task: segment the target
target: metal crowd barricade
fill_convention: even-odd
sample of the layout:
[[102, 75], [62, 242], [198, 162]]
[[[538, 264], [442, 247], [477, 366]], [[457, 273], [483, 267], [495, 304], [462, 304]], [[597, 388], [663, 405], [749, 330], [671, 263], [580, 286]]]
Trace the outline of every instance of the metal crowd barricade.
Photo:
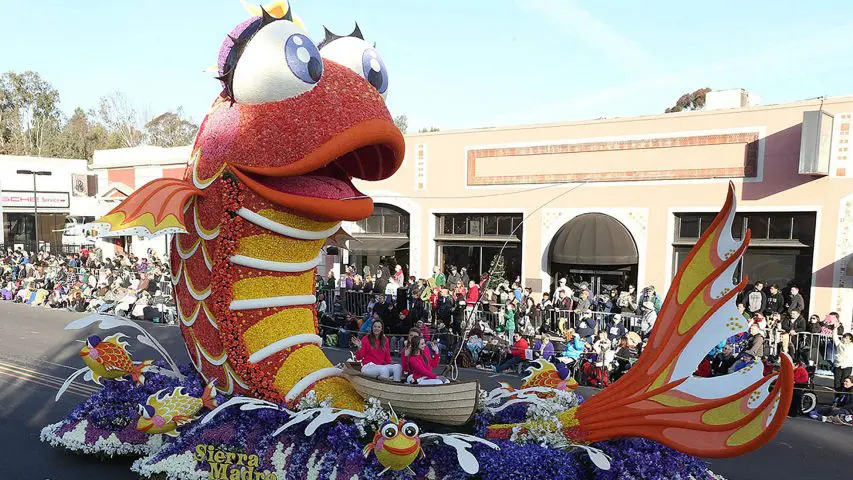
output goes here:
[[[799, 360], [798, 356], [803, 356], [805, 360], [819, 369], [832, 370], [836, 348], [832, 335], [822, 333], [798, 332], [789, 337], [789, 350], [793, 350], [795, 356], [794, 361]], [[765, 337], [765, 351], [774, 356], [779, 355], [782, 348], [783, 335], [787, 332], [777, 328], [772, 329], [766, 329], [763, 333]]]

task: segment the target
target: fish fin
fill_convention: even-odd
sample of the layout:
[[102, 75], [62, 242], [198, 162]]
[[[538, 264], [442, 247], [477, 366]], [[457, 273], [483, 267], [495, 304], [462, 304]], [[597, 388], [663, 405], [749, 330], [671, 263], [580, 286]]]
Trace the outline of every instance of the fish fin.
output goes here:
[[181, 426], [191, 422], [195, 420], [195, 417], [191, 416], [183, 415], [177, 415], [173, 417], [172, 416], [172, 421], [174, 421], [177, 426]]
[[380, 477], [389, 470], [390, 470], [390, 467], [386, 467], [385, 469], [381, 471], [379, 475]]
[[127, 338], [127, 335], [124, 334], [120, 332], [106, 337], [101, 341], [111, 343], [125, 350], [126, 351], [130, 344], [122, 340], [123, 338]]
[[174, 429], [167, 432], [163, 432], [167, 435], [171, 437], [176, 438], [180, 436], [180, 433], [176, 430], [178, 429]]
[[203, 406], [211, 410], [217, 407], [217, 403], [216, 399], [217, 391], [215, 387], [216, 379], [211, 380], [204, 389], [201, 399]]
[[408, 473], [414, 476], [416, 473], [412, 470], [410, 466], [407, 466], [406, 469]]
[[372, 442], [366, 445], [363, 449], [363, 455], [366, 459], [368, 457], [370, 453], [374, 448], [375, 444]]
[[498, 382], [499, 387], [509, 392], [514, 392], [515, 390], [509, 383], [505, 382]]
[[204, 196], [203, 192], [186, 181], [169, 178], [160, 178], [147, 183], [133, 193], [107, 214], [87, 226], [98, 231], [99, 236], [105, 237], [116, 236], [137, 235], [149, 238], [162, 234], [187, 232], [183, 211], [187, 202], [194, 196]]
[[694, 456], [711, 457], [728, 457], [740, 455], [759, 448], [776, 434], [784, 422], [793, 394], [793, 365], [788, 355], [782, 355], [780, 372], [764, 376], [761, 361], [732, 374], [707, 378], [693, 376], [696, 367], [714, 346], [722, 340], [747, 330], [748, 324], [736, 309], [736, 295], [745, 286], [747, 278], [735, 285], [732, 279], [749, 243], [750, 232], [739, 242], [732, 238], [731, 231], [736, 212], [735, 191], [730, 182], [728, 197], [723, 208], [692, 250], [674, 278], [646, 347], [639, 359], [624, 377], [577, 407], [576, 417], [583, 442], [596, 442], [619, 437], [638, 436], [653, 440]]
[[153, 366], [153, 360], [145, 360], [134, 365], [131, 374], [132, 379], [140, 385], [144, 385], [145, 379], [144, 372], [150, 370]]

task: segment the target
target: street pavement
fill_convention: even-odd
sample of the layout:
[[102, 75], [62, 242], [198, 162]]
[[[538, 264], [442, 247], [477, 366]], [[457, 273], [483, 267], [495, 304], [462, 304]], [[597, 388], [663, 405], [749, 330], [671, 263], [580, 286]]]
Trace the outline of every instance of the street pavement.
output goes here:
[[[130, 462], [126, 460], [97, 460], [88, 456], [72, 454], [39, 442], [41, 427], [61, 420], [94, 389], [92, 384], [77, 380], [57, 403], [53, 396], [68, 375], [82, 366], [79, 351], [86, 336], [97, 331], [94, 327], [79, 331], [64, 330], [65, 324], [82, 315], [0, 302], [0, 478], [67, 480], [105, 478], [120, 480], [137, 478], [129, 469]], [[824, 480], [850, 478], [853, 470], [853, 429], [814, 421], [806, 418], [788, 419], [775, 439], [759, 450], [737, 458], [707, 460], [714, 472], [730, 479], [771, 478], [778, 480], [812, 478]], [[177, 327], [141, 322], [164, 346], [180, 364], [189, 361]], [[483, 388], [491, 389], [503, 380], [517, 386], [520, 377], [512, 375], [495, 375], [481, 370], [465, 369], [459, 374], [462, 379], [478, 379]], [[135, 358], [157, 358], [156, 353], [135, 341], [132, 350]], [[346, 351], [329, 349], [328, 353], [333, 362], [341, 362], [350, 356]], [[581, 388], [586, 397], [595, 393], [592, 389]]]

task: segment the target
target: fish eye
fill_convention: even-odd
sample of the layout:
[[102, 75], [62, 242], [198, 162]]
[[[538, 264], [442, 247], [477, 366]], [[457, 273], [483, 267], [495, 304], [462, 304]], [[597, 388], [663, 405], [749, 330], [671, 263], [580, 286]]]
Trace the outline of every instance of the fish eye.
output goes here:
[[407, 437], [412, 438], [416, 437], [419, 433], [419, 429], [417, 425], [410, 422], [408, 422], [403, 425], [402, 430], [403, 434]]
[[398, 426], [392, 423], [389, 423], [382, 427], [381, 433], [386, 439], [390, 439], [395, 437], [398, 433]]
[[243, 104], [259, 104], [278, 101], [298, 96], [312, 90], [320, 80], [323, 73], [323, 61], [317, 46], [308, 38], [306, 32], [294, 23], [286, 20], [278, 20], [265, 25], [249, 25], [235, 40], [225, 39], [234, 44], [229, 48], [224, 48], [223, 52], [227, 50], [226, 58], [220, 66], [220, 77], [235, 102]]
[[138, 411], [140, 415], [144, 418], [149, 419], [153, 416], [154, 412], [154, 408], [149, 405], [145, 405], [139, 404], [138, 407]]
[[335, 62], [350, 69], [366, 80], [386, 99], [389, 83], [388, 71], [382, 58], [374, 46], [360, 38], [350, 36], [336, 39], [322, 46], [320, 53], [324, 58]]

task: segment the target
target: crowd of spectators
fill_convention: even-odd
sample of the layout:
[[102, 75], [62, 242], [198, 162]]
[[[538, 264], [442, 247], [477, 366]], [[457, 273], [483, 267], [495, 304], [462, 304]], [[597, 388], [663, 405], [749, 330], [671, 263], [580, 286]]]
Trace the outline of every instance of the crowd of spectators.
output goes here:
[[149, 251], [147, 257], [139, 258], [133, 255], [117, 255], [113, 258], [105, 258], [100, 248], [89, 249], [84, 247], [78, 253], [59, 255], [44, 251], [37, 253], [18, 250], [6, 249], [0, 260], [2, 275], [0, 294], [4, 300], [28, 305], [81, 312], [111, 312], [131, 318], [174, 323], [175, 311], [171, 293], [168, 262], [161, 261], [153, 251]]
[[[524, 288], [518, 278], [513, 283], [503, 279], [470, 278], [464, 270], [451, 267], [444, 271], [436, 267], [431, 278], [406, 277], [398, 264], [393, 271], [381, 265], [363, 276], [350, 266], [339, 280], [330, 272], [326, 278], [318, 277], [318, 291], [322, 291], [318, 305], [327, 341], [344, 347], [351, 346], [351, 339], [370, 334], [375, 323], [381, 324], [392, 354], [404, 354], [409, 346], [408, 335], [415, 331], [438, 356], [449, 360], [458, 348], [462, 351], [456, 361], [461, 365], [499, 371], [513, 369], [520, 372], [533, 360], [540, 357], [567, 364], [580, 382], [603, 388], [623, 375], [641, 354], [664, 301], [653, 285], [639, 291], [633, 286], [608, 288], [596, 295], [585, 282], [569, 284], [563, 277], [551, 292], [534, 293], [531, 288]], [[803, 297], [795, 285], [785, 289], [758, 281], [737, 295], [737, 309], [750, 325], [748, 331], [725, 340], [711, 350], [694, 373], [699, 376], [714, 376], [738, 371], [753, 362], [763, 362], [767, 368], [778, 367], [779, 353], [784, 352], [809, 367], [809, 375], [820, 373], [833, 377], [835, 392], [842, 392], [853, 365], [853, 335], [845, 334], [837, 313], [808, 315]]]

